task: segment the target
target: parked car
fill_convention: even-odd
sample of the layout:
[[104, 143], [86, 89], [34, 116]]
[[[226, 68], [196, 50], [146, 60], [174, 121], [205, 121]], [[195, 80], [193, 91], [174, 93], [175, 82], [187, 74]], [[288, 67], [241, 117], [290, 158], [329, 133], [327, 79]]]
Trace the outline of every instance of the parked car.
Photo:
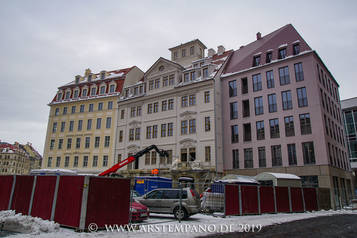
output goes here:
[[175, 214], [174, 215], [176, 219], [185, 219], [194, 214], [198, 213], [200, 208], [200, 199], [198, 193], [194, 190], [190, 188], [183, 188], [181, 198], [182, 204], [180, 209], [180, 189], [166, 188], [162, 188], [160, 189], [156, 189], [142, 196], [137, 198], [138, 201], [148, 207], [151, 213]]
[[136, 198], [140, 196], [139, 195], [136, 191], [133, 191], [133, 201], [132, 201], [130, 209], [132, 217], [132, 222], [139, 222], [148, 219], [149, 215], [149, 208], [139, 202]]

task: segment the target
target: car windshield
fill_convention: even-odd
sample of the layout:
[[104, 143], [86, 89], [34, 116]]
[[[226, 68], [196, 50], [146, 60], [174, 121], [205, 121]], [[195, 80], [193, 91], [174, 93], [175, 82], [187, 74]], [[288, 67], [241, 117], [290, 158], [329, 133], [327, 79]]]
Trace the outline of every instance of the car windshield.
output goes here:
[[140, 194], [136, 191], [134, 190], [132, 194], [132, 195], [135, 199], [135, 197], [140, 197]]

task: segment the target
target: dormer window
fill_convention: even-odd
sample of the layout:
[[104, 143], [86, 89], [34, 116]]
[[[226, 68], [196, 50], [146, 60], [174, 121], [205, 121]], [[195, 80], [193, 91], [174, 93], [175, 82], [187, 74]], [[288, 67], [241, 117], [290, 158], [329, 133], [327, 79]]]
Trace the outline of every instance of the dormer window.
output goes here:
[[105, 79], [105, 77], [106, 71], [102, 71], [101, 70], [100, 75], [101, 80]]
[[71, 92], [69, 91], [67, 91], [65, 95], [65, 99], [69, 99], [70, 97]]
[[178, 52], [176, 50], [173, 54], [173, 58], [176, 59], [178, 58]]
[[196, 68], [198, 67], [198, 64], [194, 64], [193, 67]]
[[134, 95], [138, 95], [138, 93], [139, 87], [137, 85], [134, 89]]
[[87, 79], [89, 83], [90, 82], [92, 81], [92, 74], [89, 74]]
[[272, 60], [272, 52], [267, 52], [266, 57], [266, 63], [270, 63]]
[[185, 73], [184, 76], [184, 82], [188, 82], [189, 80], [189, 73]]
[[191, 73], [191, 80], [195, 80], [196, 78], [196, 72], [194, 71], [192, 72]]
[[279, 48], [278, 57], [279, 59], [283, 59], [286, 58], [286, 48], [281, 48], [280, 50]]
[[79, 92], [80, 91], [76, 90], [74, 92], [74, 98], [78, 98], [78, 94]]
[[94, 88], [91, 88], [91, 96], [97, 95], [96, 94], [96, 87], [92, 87]]
[[208, 77], [208, 68], [204, 68], [203, 71], [203, 77], [206, 78]]
[[115, 91], [115, 86], [113, 83], [111, 86], [110, 84], [109, 92], [112, 93]]
[[82, 76], [78, 75], [75, 77], [75, 84], [79, 84], [80, 80], [80, 77]]
[[182, 49], [182, 57], [185, 57], [186, 55], [186, 49]]
[[294, 44], [293, 47], [293, 55], [296, 55], [300, 53], [300, 45], [298, 44]]
[[87, 95], [87, 89], [83, 89], [82, 93], [82, 97], [86, 97]]
[[253, 57], [253, 67], [260, 65], [261, 57], [260, 55], [257, 55]]
[[190, 55], [194, 55], [194, 46], [191, 46], [190, 49]]
[[62, 99], [62, 94], [63, 93], [59, 92], [57, 97], [57, 101], [63, 100]]
[[100, 94], [104, 94], [105, 92], [105, 86], [101, 86], [100, 89]]

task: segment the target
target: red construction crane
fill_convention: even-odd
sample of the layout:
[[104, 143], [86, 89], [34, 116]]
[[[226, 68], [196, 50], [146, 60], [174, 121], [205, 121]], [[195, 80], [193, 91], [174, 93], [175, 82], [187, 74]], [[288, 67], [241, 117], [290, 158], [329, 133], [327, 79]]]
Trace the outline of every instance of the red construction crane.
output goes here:
[[168, 157], [169, 155], [167, 151], [158, 149], [156, 145], [152, 145], [142, 150], [120, 162], [116, 164], [110, 168], [103, 172], [98, 175], [99, 176], [107, 176], [114, 173], [119, 169], [128, 164], [133, 162], [143, 155], [150, 151], [154, 149], [160, 156], [164, 157]]

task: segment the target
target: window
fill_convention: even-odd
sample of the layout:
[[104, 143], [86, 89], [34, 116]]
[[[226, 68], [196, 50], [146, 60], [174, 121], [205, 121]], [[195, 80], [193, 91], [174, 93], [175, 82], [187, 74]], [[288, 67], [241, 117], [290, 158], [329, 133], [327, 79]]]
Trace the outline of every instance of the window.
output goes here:
[[196, 119], [193, 119], [189, 120], [189, 133], [191, 134], [196, 133]]
[[231, 128], [231, 143], [237, 143], [239, 142], [239, 138], [238, 125], [232, 125]]
[[284, 117], [285, 129], [285, 133], [286, 137], [295, 136], [294, 125], [294, 123], [293, 116], [286, 116], [288, 117]]
[[288, 151], [288, 157], [289, 165], [297, 165], [296, 151], [296, 147], [295, 144], [289, 144], [287, 145]]
[[134, 129], [132, 128], [130, 129], [129, 130], [129, 141], [133, 141], [134, 139]]
[[148, 104], [147, 113], [150, 114], [152, 113], [153, 108], [152, 104]]
[[93, 112], [94, 104], [89, 104], [89, 112]]
[[284, 59], [286, 56], [286, 48], [281, 48], [283, 49], [279, 49], [278, 54], [278, 59]]
[[236, 80], [232, 80], [234, 81], [230, 81], [228, 82], [229, 88], [229, 97], [232, 97], [237, 96], [237, 89]]
[[108, 157], [109, 156], [105, 155], [103, 157], [103, 167], [107, 167], [108, 165]]
[[308, 106], [308, 102], [307, 97], [306, 88], [304, 87], [300, 88], [297, 89], [298, 105], [300, 107], [304, 107]]
[[164, 76], [163, 79], [162, 86], [164, 87], [168, 86], [169, 81], [168, 80], [168, 76]]
[[55, 141], [56, 140], [52, 139], [50, 141], [50, 149], [51, 151], [54, 147]]
[[295, 72], [295, 76], [297, 83], [298, 81], [302, 81], [304, 80], [304, 76], [303, 71], [302, 63], [296, 63], [298, 64], [294, 64]]
[[288, 66], [284, 66], [286, 67], [279, 68], [279, 74], [280, 84], [281, 86], [285, 85], [290, 84], [289, 70]]
[[308, 113], [304, 114], [301, 114], [299, 115], [300, 119], [300, 124], [301, 134], [303, 135], [307, 134], [311, 134], [312, 133], [311, 128], [310, 114]]
[[186, 55], [186, 49], [182, 49], [182, 57], [185, 57]]
[[58, 148], [58, 149], [62, 149], [63, 141], [63, 139], [59, 139]]
[[136, 114], [137, 116], [141, 116], [141, 106], [137, 106], [136, 110]]
[[269, 119], [270, 129], [270, 137], [273, 138], [279, 138], [280, 136], [279, 128], [279, 124], [278, 119], [271, 119], [270, 121]]
[[288, 91], [284, 91], [280, 94], [282, 94], [282, 102], [283, 110], [288, 110], [292, 109], [292, 99], [291, 92], [289, 89]]
[[264, 113], [263, 104], [263, 98], [261, 97], [256, 97], [255, 99], [254, 97], [255, 107], [255, 115], [260, 115]]
[[196, 79], [196, 72], [194, 71], [190, 73], [191, 77], [191, 79], [192, 81]]
[[187, 134], [187, 120], [183, 120], [182, 122], [181, 120], [181, 135], [183, 135]]
[[109, 147], [110, 143], [110, 136], [105, 136], [104, 148], [105, 147]]
[[87, 96], [87, 92], [88, 90], [87, 89], [83, 89], [82, 93], [82, 97], [86, 97]]
[[242, 78], [241, 80], [242, 94], [244, 94], [248, 93], [248, 79], [246, 78]]
[[203, 71], [203, 77], [206, 78], [208, 77], [208, 68], [204, 68]]
[[92, 168], [93, 167], [97, 167], [98, 165], [98, 156], [94, 155], [96, 156], [93, 156]]
[[76, 106], [72, 106], [71, 108], [71, 112], [73, 115], [76, 111]]
[[64, 167], [69, 167], [69, 161], [70, 157], [68, 156], [66, 156], [65, 159]]
[[113, 101], [109, 101], [108, 104], [108, 108], [107, 106], [108, 110], [112, 110], [113, 108]]
[[67, 91], [65, 95], [65, 99], [69, 99], [71, 94], [71, 91]]
[[298, 44], [294, 44], [293, 47], [293, 55], [296, 55], [300, 53], [300, 45]]
[[153, 129], [152, 134], [152, 138], [157, 138], [158, 130], [158, 126], [157, 125], [153, 125], [152, 127]]
[[155, 102], [153, 105], [153, 112], [156, 113], [158, 112], [158, 104], [159, 106], [158, 102]]
[[162, 101], [162, 111], [166, 111], [167, 109], [167, 100], [163, 100], [165, 101]]
[[151, 154], [151, 165], [156, 165], [157, 155], [156, 151], [152, 151]]
[[210, 117], [205, 117], [205, 129], [206, 133], [208, 130], [209, 132], [211, 128], [210, 123]]
[[111, 117], [107, 117], [106, 120], [106, 128], [108, 128], [106, 129], [111, 128]]
[[257, 121], [256, 124], [256, 130], [257, 136], [257, 140], [264, 140], [265, 138], [265, 134], [264, 121]]
[[272, 60], [272, 52], [267, 52], [266, 55], [266, 63], [270, 63]]
[[69, 130], [71, 133], [73, 131], [74, 125], [74, 121], [70, 121]]
[[306, 143], [302, 143], [303, 159], [304, 157], [304, 164], [315, 164], [315, 162], [314, 147], [313, 142], [304, 142]]
[[190, 55], [194, 55], [194, 46], [191, 46], [190, 49]]
[[248, 149], [244, 149], [244, 167], [247, 168], [253, 168], [253, 153], [252, 148], [246, 148]]
[[80, 113], [83, 113], [85, 109], [85, 105], [80, 105]]
[[210, 162], [211, 160], [211, 146], [205, 146], [205, 162]]
[[150, 80], [149, 83], [149, 90], [152, 90], [154, 86], [154, 80]]
[[161, 137], [166, 137], [166, 124], [161, 124]]
[[121, 119], [124, 119], [125, 115], [125, 110], [121, 110]]
[[83, 120], [79, 120], [78, 123], [78, 131], [81, 131], [82, 129], [83, 124]]
[[140, 128], [135, 128], [135, 140], [140, 140]]
[[90, 146], [90, 137], [85, 137], [85, 148], [89, 148]]
[[81, 140], [81, 138], [76, 138], [76, 148], [80, 148]]
[[230, 117], [231, 121], [233, 119], [237, 119], [238, 117], [238, 104], [237, 102], [233, 102], [231, 103], [230, 104]]
[[168, 136], [173, 136], [173, 123], [168, 123], [168, 133], [167, 131]]
[[150, 153], [149, 152], [145, 154], [145, 165], [150, 165]]
[[187, 107], [188, 105], [188, 96], [183, 96], [181, 99], [181, 107]]
[[171, 75], [169, 75], [169, 84], [170, 86], [174, 85], [175, 77], [175, 75], [173, 74]]
[[281, 147], [281, 145], [274, 145], [272, 146], [271, 147], [272, 164], [272, 166], [281, 166], [282, 164]]
[[52, 165], [52, 157], [48, 157], [47, 166], [47, 167], [51, 167]]
[[205, 91], [204, 94], [204, 101], [205, 103], [209, 103], [210, 101], [210, 92], [209, 91]]
[[100, 144], [100, 137], [95, 137], [95, 146], [94, 144], [95, 148], [98, 148]]
[[98, 111], [102, 111], [103, 107], [103, 102], [99, 102], [101, 103], [98, 103]]
[[100, 129], [101, 127], [101, 118], [97, 118], [96, 127], [96, 129]]
[[152, 126], [147, 126], [146, 131], [146, 137], [147, 139], [151, 139], [152, 135]]
[[122, 142], [123, 140], [123, 130], [119, 131], [119, 142]]
[[154, 84], [155, 89], [161, 88], [160, 87], [160, 79], [156, 79], [155, 82], [155, 86]]
[[62, 99], [62, 93], [59, 92], [57, 97], [57, 101], [61, 101]]
[[88, 165], [88, 156], [83, 156], [83, 167], [87, 167]]
[[239, 150], [237, 149], [233, 149], [232, 151], [232, 155], [233, 169], [238, 169], [239, 167]]
[[110, 85], [109, 92], [109, 93], [113, 93], [115, 90], [115, 86], [114, 84]]
[[73, 138], [68, 138], [67, 141], [67, 149], [71, 149], [72, 139]]
[[66, 115], [67, 113], [67, 107], [64, 107], [63, 110], [63, 115]]
[[135, 107], [131, 107], [130, 116], [131, 117], [135, 117], [136, 113], [136, 108]]
[[196, 105], [196, 96], [194, 95], [190, 95], [189, 98], [189, 106], [193, 106]]
[[268, 95], [269, 111], [270, 113], [278, 111], [277, 110], [276, 95], [277, 94], [270, 94]]
[[189, 82], [189, 73], [185, 73], [184, 76], [184, 82]]
[[56, 167], [60, 167], [61, 161], [61, 157], [57, 157], [56, 160]]
[[169, 99], [168, 102], [168, 110], [173, 110], [174, 104], [174, 100], [173, 99]]
[[64, 132], [65, 128], [65, 122], [61, 122], [61, 130], [59, 131]]
[[251, 124], [249, 123], [245, 123], [247, 124], [243, 124], [243, 141], [251, 141]]
[[258, 147], [258, 153], [259, 167], [266, 167], [266, 154], [265, 147]]
[[173, 58], [176, 59], [178, 58], [178, 52], [176, 50], [173, 54]]
[[262, 85], [261, 74], [257, 74], [252, 76], [253, 84], [253, 90], [254, 92], [262, 90]]
[[88, 119], [87, 122], [87, 130], [91, 130], [92, 123], [92, 119]]
[[243, 105], [243, 117], [249, 117], [250, 115], [250, 109], [249, 100], [244, 100], [242, 101]]
[[274, 75], [272, 69], [271, 71], [267, 71], [266, 74], [267, 86], [268, 90], [270, 88], [274, 88], [275, 86], [274, 79]]
[[253, 58], [253, 65], [252, 66], [254, 67], [260, 65], [261, 60], [261, 56], [259, 55], [255, 56]]
[[54, 134], [57, 130], [57, 122], [55, 122], [53, 124], [52, 131]]
[[74, 160], [73, 167], [78, 167], [79, 157], [78, 156], [74, 156]]

